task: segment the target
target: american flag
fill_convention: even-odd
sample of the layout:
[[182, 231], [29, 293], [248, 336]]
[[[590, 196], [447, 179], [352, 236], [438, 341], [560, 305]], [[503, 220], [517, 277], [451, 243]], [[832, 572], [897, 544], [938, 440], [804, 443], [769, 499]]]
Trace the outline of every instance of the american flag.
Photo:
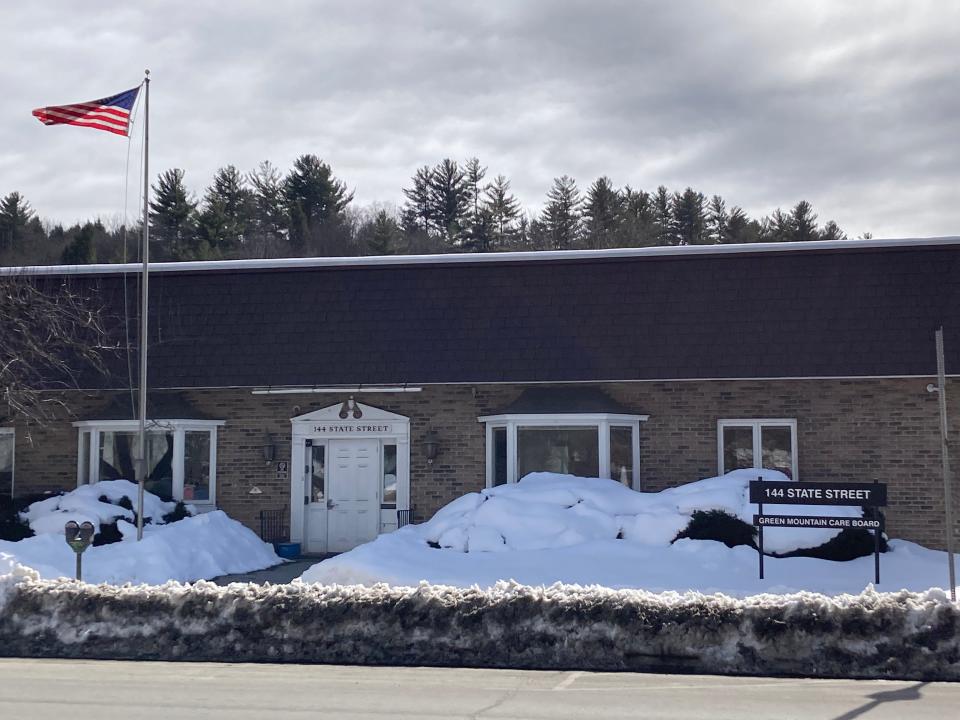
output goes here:
[[46, 125], [67, 124], [98, 129], [124, 136], [129, 136], [130, 114], [139, 90], [137, 87], [112, 96], [87, 102], [56, 106], [50, 106], [33, 110], [32, 114]]

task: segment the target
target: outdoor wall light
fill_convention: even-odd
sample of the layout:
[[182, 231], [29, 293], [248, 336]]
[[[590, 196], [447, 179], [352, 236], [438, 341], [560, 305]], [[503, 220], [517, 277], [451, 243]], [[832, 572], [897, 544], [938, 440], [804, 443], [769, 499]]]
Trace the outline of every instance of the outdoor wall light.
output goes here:
[[424, 452], [428, 464], [432, 464], [440, 452], [440, 445], [437, 433], [433, 430], [428, 430], [424, 438], [423, 444]]
[[351, 414], [354, 419], [360, 419], [363, 415], [362, 411], [359, 406], [354, 400], [353, 396], [350, 397], [344, 401], [339, 412], [339, 417], [342, 419], [347, 419]]
[[262, 449], [263, 460], [268, 463], [274, 460], [276, 453], [276, 447], [270, 433], [265, 431], [264, 434], [264, 439]]

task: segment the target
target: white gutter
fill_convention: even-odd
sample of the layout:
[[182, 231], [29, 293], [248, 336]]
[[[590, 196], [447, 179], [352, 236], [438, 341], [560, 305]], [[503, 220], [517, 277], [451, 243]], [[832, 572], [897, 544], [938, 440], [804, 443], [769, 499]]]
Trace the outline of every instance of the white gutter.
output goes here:
[[[674, 246], [586, 250], [485, 253], [466, 253], [355, 257], [323, 257], [231, 260], [151, 263], [151, 273], [283, 269], [426, 265], [443, 265], [617, 259], [648, 257], [661, 257], [796, 252], [814, 252], [826, 250], [861, 251], [871, 249], [960, 245], [960, 236], [926, 238], [830, 241]], [[115, 274], [140, 272], [140, 264], [118, 264], [0, 267], [0, 276], [24, 274], [35, 275], [56, 275]]]
[[253, 395], [274, 395], [320, 393], [408, 393], [421, 392], [423, 387], [405, 386], [386, 386], [382, 387], [372, 386], [343, 386], [339, 387], [294, 387], [272, 388], [256, 388], [250, 391]]

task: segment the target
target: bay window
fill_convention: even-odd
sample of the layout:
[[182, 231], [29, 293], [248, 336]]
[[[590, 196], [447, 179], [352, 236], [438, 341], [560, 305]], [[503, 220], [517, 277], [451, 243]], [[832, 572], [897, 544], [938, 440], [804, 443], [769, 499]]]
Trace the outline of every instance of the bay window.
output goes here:
[[479, 418], [486, 426], [487, 468], [486, 486], [492, 487], [515, 482], [533, 472], [548, 472], [586, 477], [600, 477], [612, 479], [639, 490], [639, 423], [647, 419], [647, 415], [627, 415], [604, 413], [559, 413], [555, 414], [506, 414]]
[[[221, 420], [148, 420], [146, 431], [146, 470], [145, 489], [165, 500], [180, 500], [203, 507], [215, 505], [216, 485], [216, 443], [217, 427], [224, 424]], [[77, 475], [78, 486], [105, 480], [124, 479], [136, 481], [136, 458], [140, 455], [138, 421], [107, 420], [103, 421], [83, 421], [74, 423], [79, 433]]]
[[772, 469], [780, 471], [792, 479], [797, 480], [797, 427], [795, 419], [723, 419], [718, 421], [718, 468], [721, 475], [736, 469]]

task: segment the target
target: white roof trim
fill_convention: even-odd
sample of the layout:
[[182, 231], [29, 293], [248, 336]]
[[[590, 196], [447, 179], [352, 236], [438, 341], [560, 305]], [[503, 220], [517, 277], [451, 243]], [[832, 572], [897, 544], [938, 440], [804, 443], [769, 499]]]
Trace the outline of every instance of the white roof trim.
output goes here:
[[341, 418], [339, 413], [343, 403], [338, 403], [291, 418], [291, 423], [336, 422], [353, 423], [371, 421], [387, 421], [409, 423], [410, 418], [356, 401], [355, 405], [361, 409], [363, 415], [358, 419], [351, 416], [345, 419]]
[[[585, 250], [417, 255], [256, 259], [151, 263], [150, 272], [186, 272], [304, 268], [424, 265], [452, 265], [464, 263], [487, 263], [578, 260], [708, 255], [833, 250], [857, 250], [903, 247], [960, 246], [960, 235], [945, 237], [798, 242], [622, 248], [605, 250]], [[0, 267], [0, 276], [23, 274], [38, 275], [139, 273], [143, 267], [139, 263], [118, 264]]]
[[592, 423], [604, 421], [620, 423], [645, 422], [649, 420], [649, 414], [636, 414], [589, 412], [559, 412], [555, 413], [510, 413], [477, 417], [479, 423], [495, 423], [516, 421], [520, 423], [525, 422], [545, 424], [571, 425], [580, 422], [587, 422]]

